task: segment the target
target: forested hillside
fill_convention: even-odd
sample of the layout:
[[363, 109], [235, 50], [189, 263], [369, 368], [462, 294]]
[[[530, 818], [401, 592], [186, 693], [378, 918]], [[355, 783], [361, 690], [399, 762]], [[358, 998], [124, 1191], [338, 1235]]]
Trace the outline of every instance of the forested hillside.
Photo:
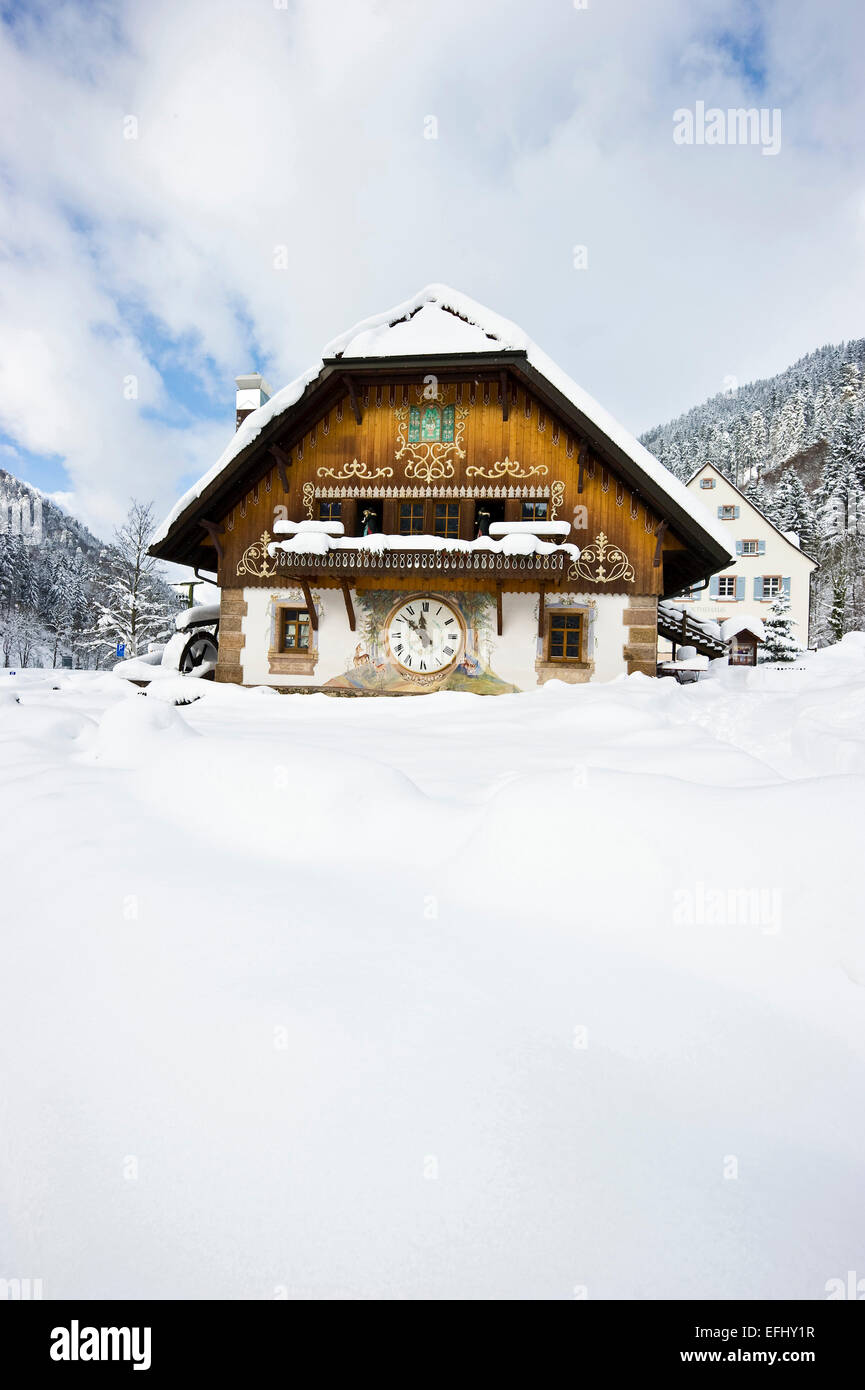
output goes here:
[[846, 631], [865, 627], [865, 338], [818, 349], [773, 378], [761, 380], [718, 395], [667, 424], [646, 431], [641, 441], [677, 476], [685, 481], [702, 465], [710, 461], [738, 485], [781, 529], [797, 531], [803, 548], [820, 560], [821, 569], [814, 575], [811, 639], [821, 645], [839, 638]]
[[134, 502], [126, 521], [109, 544], [98, 540], [85, 526], [42, 493], [0, 469], [0, 664], [6, 667], [56, 666], [64, 663], [87, 669], [112, 664], [119, 640], [125, 642], [128, 654], [146, 649], [148, 641], [167, 632], [179, 604], [173, 590], [160, 578], [155, 562], [145, 555], [152, 524], [150, 509]]

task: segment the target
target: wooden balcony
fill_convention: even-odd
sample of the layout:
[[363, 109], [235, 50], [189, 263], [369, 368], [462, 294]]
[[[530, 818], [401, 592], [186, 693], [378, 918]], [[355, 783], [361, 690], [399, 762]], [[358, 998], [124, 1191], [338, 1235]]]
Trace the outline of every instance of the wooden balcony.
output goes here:
[[573, 560], [568, 553], [518, 555], [487, 551], [442, 550], [432, 547], [424, 548], [371, 550], [363, 548], [334, 549], [324, 553], [304, 553], [274, 549], [271, 560], [281, 574], [332, 577], [337, 580], [363, 575], [415, 576], [424, 579], [464, 575], [479, 578], [489, 575], [493, 580], [527, 580], [556, 584], [564, 578]]

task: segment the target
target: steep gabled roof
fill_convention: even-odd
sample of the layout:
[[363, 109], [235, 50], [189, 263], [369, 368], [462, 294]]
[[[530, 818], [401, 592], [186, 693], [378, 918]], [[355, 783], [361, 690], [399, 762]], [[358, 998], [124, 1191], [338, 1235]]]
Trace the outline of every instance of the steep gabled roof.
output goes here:
[[821, 567], [815, 558], [789, 539], [788, 535], [784, 532], [758, 507], [714, 464], [709, 461], [699, 466], [685, 483], [686, 489], [707, 469], [711, 470], [727, 484], [745, 503], [758, 516], [789, 546], [797, 553], [805, 557], [817, 570]]
[[604, 454], [625, 479], [694, 546], [709, 571], [729, 562], [727, 538], [706, 507], [625, 429], [534, 344], [521, 328], [448, 286], [431, 284], [407, 301], [359, 323], [326, 345], [321, 359], [246, 418], [214, 466], [181, 498], [156, 531], [151, 550], [164, 558], [179, 559], [181, 535], [192, 524], [223, 506], [237, 475], [257, 448], [274, 443], [306, 410], [313, 397], [349, 369], [369, 371], [373, 369], [472, 366], [479, 368], [507, 368]]

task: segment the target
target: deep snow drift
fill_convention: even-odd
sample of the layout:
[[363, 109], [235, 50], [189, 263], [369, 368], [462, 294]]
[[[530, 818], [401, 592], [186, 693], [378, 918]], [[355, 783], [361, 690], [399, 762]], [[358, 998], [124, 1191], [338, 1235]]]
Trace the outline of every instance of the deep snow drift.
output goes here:
[[824, 1298], [826, 1282], [861, 1267], [865, 970], [862, 839], [865, 792], [865, 636], [855, 635], [792, 672], [730, 671], [689, 688], [642, 678], [487, 699], [458, 694], [380, 701], [278, 695], [171, 678], [143, 694], [110, 676], [52, 672], [0, 673], [3, 889], [0, 1025], [4, 1071], [0, 1093], [0, 1277], [42, 1278], [45, 1297], [713, 1297]]

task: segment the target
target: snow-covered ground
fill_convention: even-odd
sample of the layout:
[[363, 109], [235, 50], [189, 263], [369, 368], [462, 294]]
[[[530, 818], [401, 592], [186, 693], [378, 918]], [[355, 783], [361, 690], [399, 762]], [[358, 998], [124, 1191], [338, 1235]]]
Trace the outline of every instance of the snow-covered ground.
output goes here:
[[826, 1281], [865, 1269], [861, 1168], [865, 1141], [865, 926], [862, 829], [865, 804], [865, 635], [857, 634], [791, 672], [730, 671], [689, 687], [636, 676], [607, 686], [547, 686], [532, 694], [483, 699], [455, 693], [403, 700], [289, 697], [172, 678], [143, 693], [108, 675], [50, 672], [0, 673], [3, 922], [0, 985], [0, 1277], [42, 1278], [45, 1297], [357, 1297], [824, 1298]]

